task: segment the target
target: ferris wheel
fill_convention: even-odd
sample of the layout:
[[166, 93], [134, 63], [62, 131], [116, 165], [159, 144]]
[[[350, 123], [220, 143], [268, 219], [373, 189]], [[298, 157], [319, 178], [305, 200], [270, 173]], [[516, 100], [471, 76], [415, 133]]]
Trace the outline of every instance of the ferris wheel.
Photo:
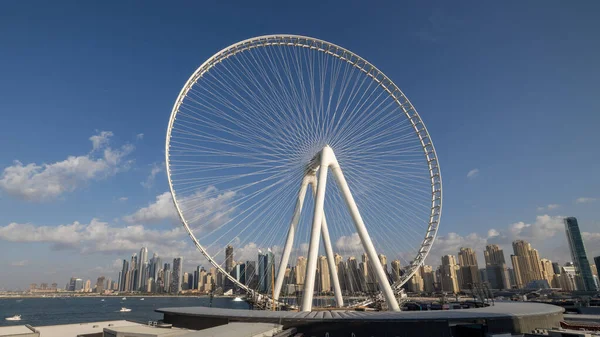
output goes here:
[[334, 298], [336, 307], [351, 307], [348, 298], [365, 298], [360, 304], [370, 304], [375, 295], [384, 300], [389, 310], [400, 310], [396, 297], [400, 287], [418, 271], [432, 247], [439, 225], [442, 207], [442, 181], [436, 152], [429, 134], [417, 111], [398, 87], [376, 67], [351, 51], [319, 39], [294, 35], [268, 35], [241, 41], [222, 50], [203, 63], [186, 82], [173, 107], [166, 138], [166, 167], [172, 196], [183, 225], [197, 248], [210, 263], [213, 278], [223, 274], [224, 283], [249, 294], [261, 296], [275, 303], [294, 302], [301, 311], [310, 311], [318, 299]]

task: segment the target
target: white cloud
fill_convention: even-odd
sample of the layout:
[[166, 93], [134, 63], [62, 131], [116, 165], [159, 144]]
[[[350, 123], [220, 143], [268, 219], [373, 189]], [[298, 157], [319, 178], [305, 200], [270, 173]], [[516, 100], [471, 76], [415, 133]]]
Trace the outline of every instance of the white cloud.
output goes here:
[[142, 140], [144, 138], [144, 134], [142, 133], [140, 133], [136, 135], [136, 139], [138, 140]]
[[579, 204], [582, 203], [589, 203], [594, 202], [598, 199], [596, 198], [584, 197], [580, 197], [575, 200], [575, 202]]
[[128, 200], [128, 197], [121, 197], [118, 199], [120, 202], [124, 202]]
[[558, 204], [550, 204], [546, 206], [543, 206], [537, 207], [537, 211], [548, 211], [556, 209], [560, 207], [560, 205]]
[[104, 147], [108, 144], [109, 140], [113, 135], [113, 133], [109, 131], [101, 131], [99, 134], [92, 136], [89, 138], [93, 145], [93, 150], [95, 150], [100, 149]]
[[467, 173], [467, 178], [474, 178], [478, 176], [479, 174], [479, 170], [480, 169], [476, 168], [471, 170]]
[[[185, 216], [189, 226], [196, 230], [202, 227], [202, 230], [211, 230], [223, 224], [228, 220], [234, 209], [231, 202], [235, 196], [235, 192], [225, 192], [221, 193], [214, 187], [210, 186], [204, 190], [200, 190], [188, 196], [182, 197], [178, 201], [181, 209]], [[126, 222], [133, 223], [158, 223], [164, 221], [170, 221], [179, 223], [180, 219], [173, 202], [171, 192], [164, 192], [156, 197], [154, 202], [123, 218]]]
[[29, 261], [27, 260], [22, 260], [20, 261], [14, 261], [9, 265], [16, 267], [20, 267], [25, 266], [29, 264]]
[[130, 215], [124, 217], [124, 220], [130, 223], [156, 223], [165, 220], [175, 221], [179, 218], [173, 203], [172, 197], [170, 192], [165, 192], [155, 197], [155, 201], [147, 206], [142, 208]]
[[154, 163], [152, 166], [151, 171], [149, 175], [146, 180], [147, 181], [141, 182], [142, 186], [146, 188], [151, 188], [154, 184], [156, 176], [161, 172], [163, 172], [164, 164], [162, 164]]
[[600, 233], [599, 233], [582, 232], [582, 235], [585, 247], [588, 255], [588, 258], [591, 262], [595, 256], [600, 256]]
[[336, 241], [335, 246], [339, 252], [353, 252], [358, 251], [362, 249], [362, 244], [358, 233], [354, 233], [349, 236], [340, 236], [338, 240]]
[[112, 149], [108, 145], [112, 132], [103, 131], [89, 138], [92, 143], [92, 152], [86, 155], [76, 156], [70, 156], [65, 160], [49, 164], [42, 164], [30, 163], [25, 165], [19, 161], [15, 161], [13, 165], [5, 168], [0, 177], [0, 188], [10, 195], [29, 201], [49, 201], [68, 192], [72, 192], [90, 181], [104, 179], [122, 170], [128, 169], [130, 162], [124, 159], [135, 149], [132, 145], [127, 144], [117, 149]]
[[74, 250], [84, 254], [95, 253], [129, 252], [138, 250], [143, 245], [154, 247], [154, 251], [162, 251], [166, 255], [180, 253], [188, 249], [184, 228], [178, 227], [168, 230], [154, 230], [148, 229], [141, 225], [134, 225], [123, 227], [117, 227], [93, 218], [88, 225], [76, 221], [70, 224], [55, 226], [36, 226], [32, 224], [26, 224], [12, 223], [0, 228], [0, 240], [25, 243], [50, 243], [53, 249], [61, 249]]

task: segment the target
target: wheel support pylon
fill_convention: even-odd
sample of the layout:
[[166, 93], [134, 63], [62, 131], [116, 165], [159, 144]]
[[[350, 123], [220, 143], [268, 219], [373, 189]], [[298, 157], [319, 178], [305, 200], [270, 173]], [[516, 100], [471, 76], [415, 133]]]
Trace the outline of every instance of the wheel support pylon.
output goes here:
[[[342, 308], [343, 300], [326, 220], [324, 213], [324, 203], [328, 169], [331, 170], [347, 206], [364, 249], [373, 266], [373, 271], [376, 275], [384, 297], [391, 311], [400, 311], [399, 306], [387, 277], [379, 260], [375, 249], [338, 162], [331, 147], [325, 146], [312, 160], [302, 181], [294, 213], [284, 248], [276, 281], [274, 300], [278, 300], [292, 247], [295, 233], [303, 205], [308, 185], [312, 185], [315, 201], [313, 218], [304, 286], [301, 311], [312, 311], [312, 306], [320, 238], [322, 234], [329, 268], [334, 288], [334, 292], [337, 306]], [[316, 176], [318, 170], [318, 181]]]

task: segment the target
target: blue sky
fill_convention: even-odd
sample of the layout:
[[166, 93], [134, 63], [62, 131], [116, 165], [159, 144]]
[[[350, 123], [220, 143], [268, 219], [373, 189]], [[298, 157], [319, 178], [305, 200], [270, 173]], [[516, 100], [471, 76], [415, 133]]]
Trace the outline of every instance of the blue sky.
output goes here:
[[[436, 145], [444, 179], [444, 210], [437, 250], [428, 263], [438, 265], [437, 255], [456, 252], [461, 245], [471, 244], [477, 249], [494, 240], [504, 245], [507, 256], [511, 251], [506, 243], [517, 237], [529, 239], [542, 255], [560, 261], [568, 261], [565, 238], [558, 216], [577, 216], [590, 254], [600, 255], [600, 189], [598, 148], [600, 55], [598, 11], [600, 3], [593, 1], [576, 2], [544, 1], [489, 3], [473, 1], [454, 3], [438, 1], [390, 3], [322, 2], [304, 1], [295, 5], [278, 2], [115, 2], [47, 2], [2, 1], [0, 5], [0, 110], [4, 119], [0, 136], [0, 248], [1, 288], [14, 288], [34, 282], [66, 282], [71, 275], [89, 278], [114, 272], [113, 262], [134, 252], [142, 243], [166, 256], [186, 249], [168, 207], [165, 171], [152, 168], [163, 168], [165, 131], [174, 99], [191, 73], [206, 59], [228, 45], [256, 35], [290, 33], [317, 37], [350, 49], [376, 65], [402, 89], [419, 111]], [[53, 235], [55, 226], [77, 223], [86, 228], [97, 220], [98, 236], [69, 236], [74, 227], [65, 228], [64, 235]], [[135, 234], [123, 232], [118, 245], [99, 246], [103, 231], [137, 225]], [[25, 175], [23, 180], [8, 180], [12, 167], [21, 172], [29, 164], [44, 176]], [[44, 192], [37, 187], [52, 176], [59, 189]], [[99, 144], [94, 150], [90, 137], [97, 135]]]

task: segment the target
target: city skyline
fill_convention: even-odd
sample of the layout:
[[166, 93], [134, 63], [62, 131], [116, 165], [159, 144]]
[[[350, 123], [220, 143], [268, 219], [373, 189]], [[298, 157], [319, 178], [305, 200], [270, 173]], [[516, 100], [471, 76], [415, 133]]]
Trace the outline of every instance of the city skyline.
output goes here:
[[[281, 32], [297, 33], [325, 39], [352, 50], [374, 63], [405, 91], [424, 119], [436, 145], [444, 181], [444, 210], [438, 236], [426, 264], [437, 265], [443, 255], [456, 254], [461, 247], [473, 248], [481, 268], [487, 244], [499, 244], [509, 263], [513, 240], [526, 240], [544, 257], [561, 264], [572, 260], [564, 230], [563, 217], [577, 216], [590, 261], [600, 255], [599, 180], [596, 174], [600, 161], [591, 154], [600, 140], [596, 127], [600, 122], [594, 90], [599, 73], [600, 47], [588, 41], [596, 40], [598, 3], [578, 5], [577, 9], [539, 8], [530, 2], [491, 9], [480, 4], [453, 6], [444, 3], [433, 9], [417, 4], [389, 4], [389, 8], [371, 8], [368, 16], [363, 9], [320, 4], [323, 10], [316, 14], [303, 5], [295, 8], [272, 8], [272, 13], [242, 3], [237, 6], [218, 4], [207, 10], [196, 3], [183, 13], [179, 8], [149, 4], [140, 10], [127, 3], [119, 7], [109, 4], [100, 9], [87, 5], [41, 4], [32, 8], [19, 3], [0, 3], [0, 26], [13, 33], [0, 36], [0, 43], [7, 48], [3, 55], [0, 110], [11, 116], [0, 137], [4, 147], [0, 154], [0, 248], [1, 288], [8, 289], [54, 280], [68, 274], [95, 281], [99, 274], [114, 275], [123, 269], [121, 257], [147, 245], [165, 259], [184, 256], [184, 271], [205, 263], [182, 229], [172, 203], [164, 170], [164, 132], [174, 99], [191, 72], [216, 51], [248, 37]], [[397, 252], [377, 251], [392, 260], [413, 258], [393, 255]], [[214, 27], [232, 22], [215, 37]], [[222, 253], [229, 242], [222, 242], [214, 250]], [[160, 15], [165, 26], [156, 26], [155, 15]], [[200, 20], [194, 15], [202, 9], [207, 17]], [[397, 21], [396, 12], [412, 13]], [[560, 87], [562, 94], [548, 97]], [[303, 17], [314, 17], [309, 26]], [[327, 12], [341, 13], [332, 19]]]
[[[600, 289], [598, 271], [600, 256], [589, 262], [585, 247], [581, 240], [576, 217], [564, 218], [564, 226], [575, 263], [568, 262], [561, 266], [557, 263], [541, 257], [528, 241], [520, 240], [512, 241], [513, 253], [510, 257], [512, 268], [507, 267], [504, 251], [496, 244], [487, 245], [484, 252], [485, 268], [479, 268], [475, 251], [469, 247], [461, 247], [456, 255], [441, 256], [441, 264], [437, 268], [423, 264], [404, 286], [405, 290], [418, 293], [438, 291], [452, 293], [471, 290], [484, 284], [491, 289], [516, 289], [561, 288], [565, 291], [596, 291]], [[65, 287], [66, 291], [102, 293], [106, 291], [179, 294], [183, 290], [194, 290], [204, 292], [216, 290], [223, 291], [240, 289], [215, 268], [206, 269], [199, 264], [191, 274], [183, 271], [183, 257], [174, 257], [172, 271], [169, 263], [161, 264], [161, 258], [155, 252], [148, 262], [148, 247], [141, 247], [139, 255], [133, 253], [130, 261], [123, 259], [122, 268], [114, 282], [110, 277], [100, 276], [92, 289], [90, 279], [84, 284], [81, 278], [72, 277]], [[270, 248], [264, 253], [257, 248], [257, 261], [235, 261], [234, 247], [227, 244], [222, 268], [239, 282], [262, 293], [268, 293], [272, 288], [271, 279], [280, 268], [285, 267], [285, 278], [282, 293], [289, 295], [297, 292], [303, 287], [306, 270], [306, 257], [297, 256], [296, 264], [281, 266], [275, 263], [275, 256]], [[366, 253], [361, 255], [361, 262], [357, 263], [355, 256], [349, 256], [347, 260], [342, 255], [335, 253], [335, 266], [343, 294], [371, 293], [379, 289]], [[330, 271], [325, 256], [320, 255], [317, 266], [316, 292], [329, 294], [333, 291]], [[401, 262], [393, 259], [388, 265], [387, 255], [379, 254], [378, 258], [389, 280], [395, 282], [403, 272]], [[60, 288], [54, 282], [49, 288], [47, 283], [36, 284], [31, 283], [29, 291], [55, 291]]]

